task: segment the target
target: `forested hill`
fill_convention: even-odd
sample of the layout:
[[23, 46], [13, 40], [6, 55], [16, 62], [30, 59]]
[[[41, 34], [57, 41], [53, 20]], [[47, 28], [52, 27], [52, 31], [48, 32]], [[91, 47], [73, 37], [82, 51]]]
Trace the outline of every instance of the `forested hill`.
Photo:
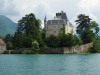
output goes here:
[[16, 30], [17, 26], [17, 24], [12, 21], [10, 21], [12, 20], [2, 15], [0, 15], [0, 34], [3, 35], [10, 34], [14, 34]]

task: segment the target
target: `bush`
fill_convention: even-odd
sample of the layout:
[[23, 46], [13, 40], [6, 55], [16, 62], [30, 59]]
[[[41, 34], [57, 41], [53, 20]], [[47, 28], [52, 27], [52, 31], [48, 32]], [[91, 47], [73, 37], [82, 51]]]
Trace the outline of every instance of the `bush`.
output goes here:
[[11, 42], [7, 42], [6, 47], [7, 45], [7, 50], [10, 50], [14, 48], [12, 43]]
[[82, 43], [80, 41], [75, 35], [69, 34], [61, 34], [63, 35], [55, 36], [51, 35], [51, 36], [45, 39], [45, 42], [48, 47], [71, 47]]
[[93, 42], [93, 48], [91, 49], [92, 53], [100, 53], [100, 37], [96, 37]]
[[32, 42], [32, 49], [34, 53], [39, 53], [40, 47], [39, 49], [39, 44], [36, 40]]
[[55, 36], [51, 35], [51, 36], [46, 38], [45, 41], [46, 45], [49, 47], [58, 47], [60, 42], [59, 38]]

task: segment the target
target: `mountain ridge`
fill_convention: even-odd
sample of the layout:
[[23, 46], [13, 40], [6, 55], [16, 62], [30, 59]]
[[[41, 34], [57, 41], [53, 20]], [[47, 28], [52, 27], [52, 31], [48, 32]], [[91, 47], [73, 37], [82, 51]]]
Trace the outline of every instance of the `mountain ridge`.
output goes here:
[[15, 23], [9, 18], [3, 15], [0, 15], [0, 33], [1, 35], [14, 34], [17, 28], [17, 23]]

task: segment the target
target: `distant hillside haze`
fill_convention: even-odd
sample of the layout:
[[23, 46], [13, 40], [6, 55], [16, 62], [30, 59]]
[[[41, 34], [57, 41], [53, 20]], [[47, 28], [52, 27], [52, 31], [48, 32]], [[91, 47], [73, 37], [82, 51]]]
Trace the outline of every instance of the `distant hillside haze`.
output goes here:
[[10, 34], [14, 34], [16, 30], [17, 26], [17, 23], [15, 23], [10, 19], [5, 16], [1, 15], [0, 16], [0, 34], [3, 35]]

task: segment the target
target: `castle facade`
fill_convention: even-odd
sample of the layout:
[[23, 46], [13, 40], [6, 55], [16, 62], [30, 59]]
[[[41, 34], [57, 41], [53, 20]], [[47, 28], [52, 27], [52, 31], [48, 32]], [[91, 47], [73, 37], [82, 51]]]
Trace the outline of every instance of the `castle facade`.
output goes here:
[[67, 17], [65, 12], [61, 11], [60, 13], [56, 13], [56, 17], [55, 15], [54, 19], [50, 20], [47, 20], [45, 15], [44, 24], [45, 33], [46, 37], [49, 37], [51, 35], [58, 36], [60, 34], [61, 30], [61, 28], [62, 30], [64, 26], [65, 30], [65, 34], [69, 33], [73, 33], [73, 26], [69, 21]]

